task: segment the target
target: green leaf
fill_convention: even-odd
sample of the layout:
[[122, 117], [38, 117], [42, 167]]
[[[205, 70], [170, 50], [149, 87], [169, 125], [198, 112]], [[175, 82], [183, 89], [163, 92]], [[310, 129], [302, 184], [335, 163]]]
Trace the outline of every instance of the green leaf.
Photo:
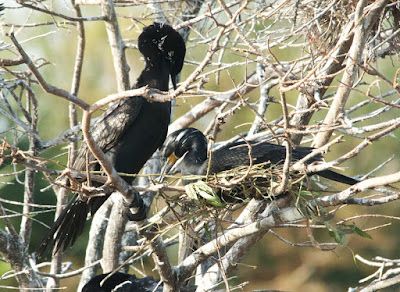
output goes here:
[[212, 236], [207, 224], [208, 223], [204, 223], [203, 227], [204, 225], [204, 228], [206, 237], [211, 240], [212, 238]]
[[185, 188], [186, 193], [190, 199], [197, 201], [199, 201], [197, 194], [194, 188], [194, 183], [193, 183], [186, 185]]
[[365, 238], [372, 239], [373, 239], [371, 235], [357, 227], [356, 225], [353, 225], [354, 227], [353, 233]]
[[341, 245], [344, 245], [345, 243], [345, 234], [336, 229], [331, 229], [329, 230], [329, 234], [335, 241], [335, 242]]
[[216, 193], [213, 188], [208, 185], [203, 181], [197, 181], [197, 182], [186, 185], [185, 188], [187, 194], [189, 198], [198, 202], [200, 197], [206, 200], [206, 202], [213, 206], [220, 207], [224, 206], [219, 197]]

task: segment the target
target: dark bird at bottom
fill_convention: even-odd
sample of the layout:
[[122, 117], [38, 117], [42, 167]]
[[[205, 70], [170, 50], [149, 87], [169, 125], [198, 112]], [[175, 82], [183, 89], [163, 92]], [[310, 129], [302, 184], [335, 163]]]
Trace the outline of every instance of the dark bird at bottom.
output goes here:
[[101, 286], [101, 282], [110, 274], [104, 274], [98, 275], [93, 278], [82, 288], [82, 292], [109, 292], [113, 291], [124, 292], [162, 292], [163, 288], [162, 283], [149, 276], [144, 278], [138, 278], [134, 275], [118, 272], [109, 277]]
[[[146, 162], [165, 140], [170, 119], [171, 102], [150, 102], [141, 96], [134, 96], [129, 98], [118, 101], [103, 113], [91, 128], [91, 133], [96, 143], [108, 157], [117, 171], [132, 174], [137, 174]], [[145, 28], [138, 39], [139, 50], [145, 59], [145, 67], [133, 88], [139, 88], [145, 86], [163, 91], [169, 91], [169, 81], [171, 77], [174, 88], [176, 88], [176, 77], [182, 68], [186, 50], [184, 40], [170, 25], [155, 23]], [[60, 250], [64, 251], [68, 246], [72, 246], [77, 238], [82, 233], [89, 211], [93, 215], [111, 194], [83, 199], [76, 193], [64, 209], [36, 251], [38, 256], [42, 255], [48, 246], [54, 243], [56, 251]], [[100, 166], [88, 148], [87, 144], [83, 142], [72, 168], [81, 171], [85, 171], [88, 160], [90, 163], [90, 170], [100, 170]], [[133, 182], [134, 176], [124, 176], [124, 180], [129, 184]], [[141, 202], [138, 207], [144, 207], [140, 197], [136, 200]], [[92, 181], [92, 185], [97, 187], [101, 184]]]
[[[114, 274], [101, 285], [101, 282], [110, 274], [104, 274], [98, 275], [94, 277], [82, 288], [82, 292], [113, 292], [111, 291], [120, 292], [163, 292], [163, 283], [157, 280], [150, 276], [142, 278], [137, 278], [134, 274], [130, 275], [125, 273], [118, 272]], [[188, 287], [184, 287], [179, 290], [182, 292], [194, 292], [197, 288], [194, 286], [190, 286]]]
[[[273, 165], [280, 164], [284, 162], [286, 155], [286, 148], [283, 146], [262, 141], [251, 141], [247, 142], [242, 140], [224, 146], [212, 152], [210, 163], [207, 153], [207, 140], [203, 133], [197, 129], [193, 128], [184, 128], [174, 132], [168, 136], [162, 148], [162, 155], [168, 159], [163, 171], [165, 173], [172, 169], [173, 165], [179, 164], [182, 176], [198, 175], [203, 177], [207, 172], [211, 175], [224, 171], [233, 169], [240, 166], [250, 166], [249, 147], [251, 147], [251, 151], [252, 165], [269, 162]], [[331, 180], [351, 185], [357, 183], [358, 181], [350, 177], [338, 173], [331, 170], [324, 170], [310, 175], [315, 174]], [[299, 146], [292, 150], [292, 160], [295, 161], [302, 159], [314, 150], [310, 147], [303, 147]], [[307, 161], [308, 164], [318, 161], [322, 161], [322, 155], [318, 154]], [[187, 184], [194, 181], [186, 179], [182, 183]]]

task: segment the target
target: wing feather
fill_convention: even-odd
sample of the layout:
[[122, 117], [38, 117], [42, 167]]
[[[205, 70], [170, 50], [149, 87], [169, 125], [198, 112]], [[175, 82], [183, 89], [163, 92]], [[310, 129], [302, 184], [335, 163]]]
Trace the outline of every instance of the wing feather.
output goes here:
[[[143, 103], [143, 97], [133, 97], [125, 99], [119, 101], [106, 110], [91, 127], [91, 133], [93, 138], [97, 145], [101, 148], [104, 153], [115, 147], [118, 142], [125, 132], [134, 122], [139, 113]], [[89, 151], [87, 144], [83, 142], [73, 166], [74, 169], [79, 170], [85, 170], [86, 162], [86, 158]], [[88, 156], [90, 162], [95, 159], [93, 155], [90, 152]]]

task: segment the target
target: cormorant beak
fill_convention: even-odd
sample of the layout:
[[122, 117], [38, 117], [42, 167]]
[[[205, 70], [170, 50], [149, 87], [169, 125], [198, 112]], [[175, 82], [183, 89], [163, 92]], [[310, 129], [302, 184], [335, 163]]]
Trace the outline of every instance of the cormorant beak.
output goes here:
[[182, 157], [178, 158], [175, 154], [171, 154], [167, 159], [167, 160], [162, 169], [161, 172], [162, 175], [170, 174], [174, 174], [178, 172], [179, 172], [179, 167], [185, 157], [188, 152], [186, 152]]
[[178, 158], [173, 152], [167, 159], [164, 165], [161, 170], [161, 174], [164, 175], [169, 174], [170, 172], [170, 171], [178, 159]]

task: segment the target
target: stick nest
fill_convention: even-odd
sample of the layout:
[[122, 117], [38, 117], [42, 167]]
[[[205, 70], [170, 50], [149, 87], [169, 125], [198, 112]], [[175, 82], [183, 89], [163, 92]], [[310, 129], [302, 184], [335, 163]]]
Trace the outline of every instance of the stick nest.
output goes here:
[[[186, 192], [189, 198], [200, 204], [204, 202], [213, 206], [222, 207], [230, 203], [236, 203], [245, 202], [252, 198], [274, 199], [274, 188], [281, 184], [283, 173], [282, 164], [273, 165], [268, 163], [257, 164], [252, 166], [242, 166], [210, 176], [184, 176], [185, 180], [198, 180], [185, 186]], [[298, 194], [301, 189], [301, 182], [305, 178], [305, 174], [297, 173], [290, 173], [289, 183], [286, 187], [285, 193], [294, 193]]]

